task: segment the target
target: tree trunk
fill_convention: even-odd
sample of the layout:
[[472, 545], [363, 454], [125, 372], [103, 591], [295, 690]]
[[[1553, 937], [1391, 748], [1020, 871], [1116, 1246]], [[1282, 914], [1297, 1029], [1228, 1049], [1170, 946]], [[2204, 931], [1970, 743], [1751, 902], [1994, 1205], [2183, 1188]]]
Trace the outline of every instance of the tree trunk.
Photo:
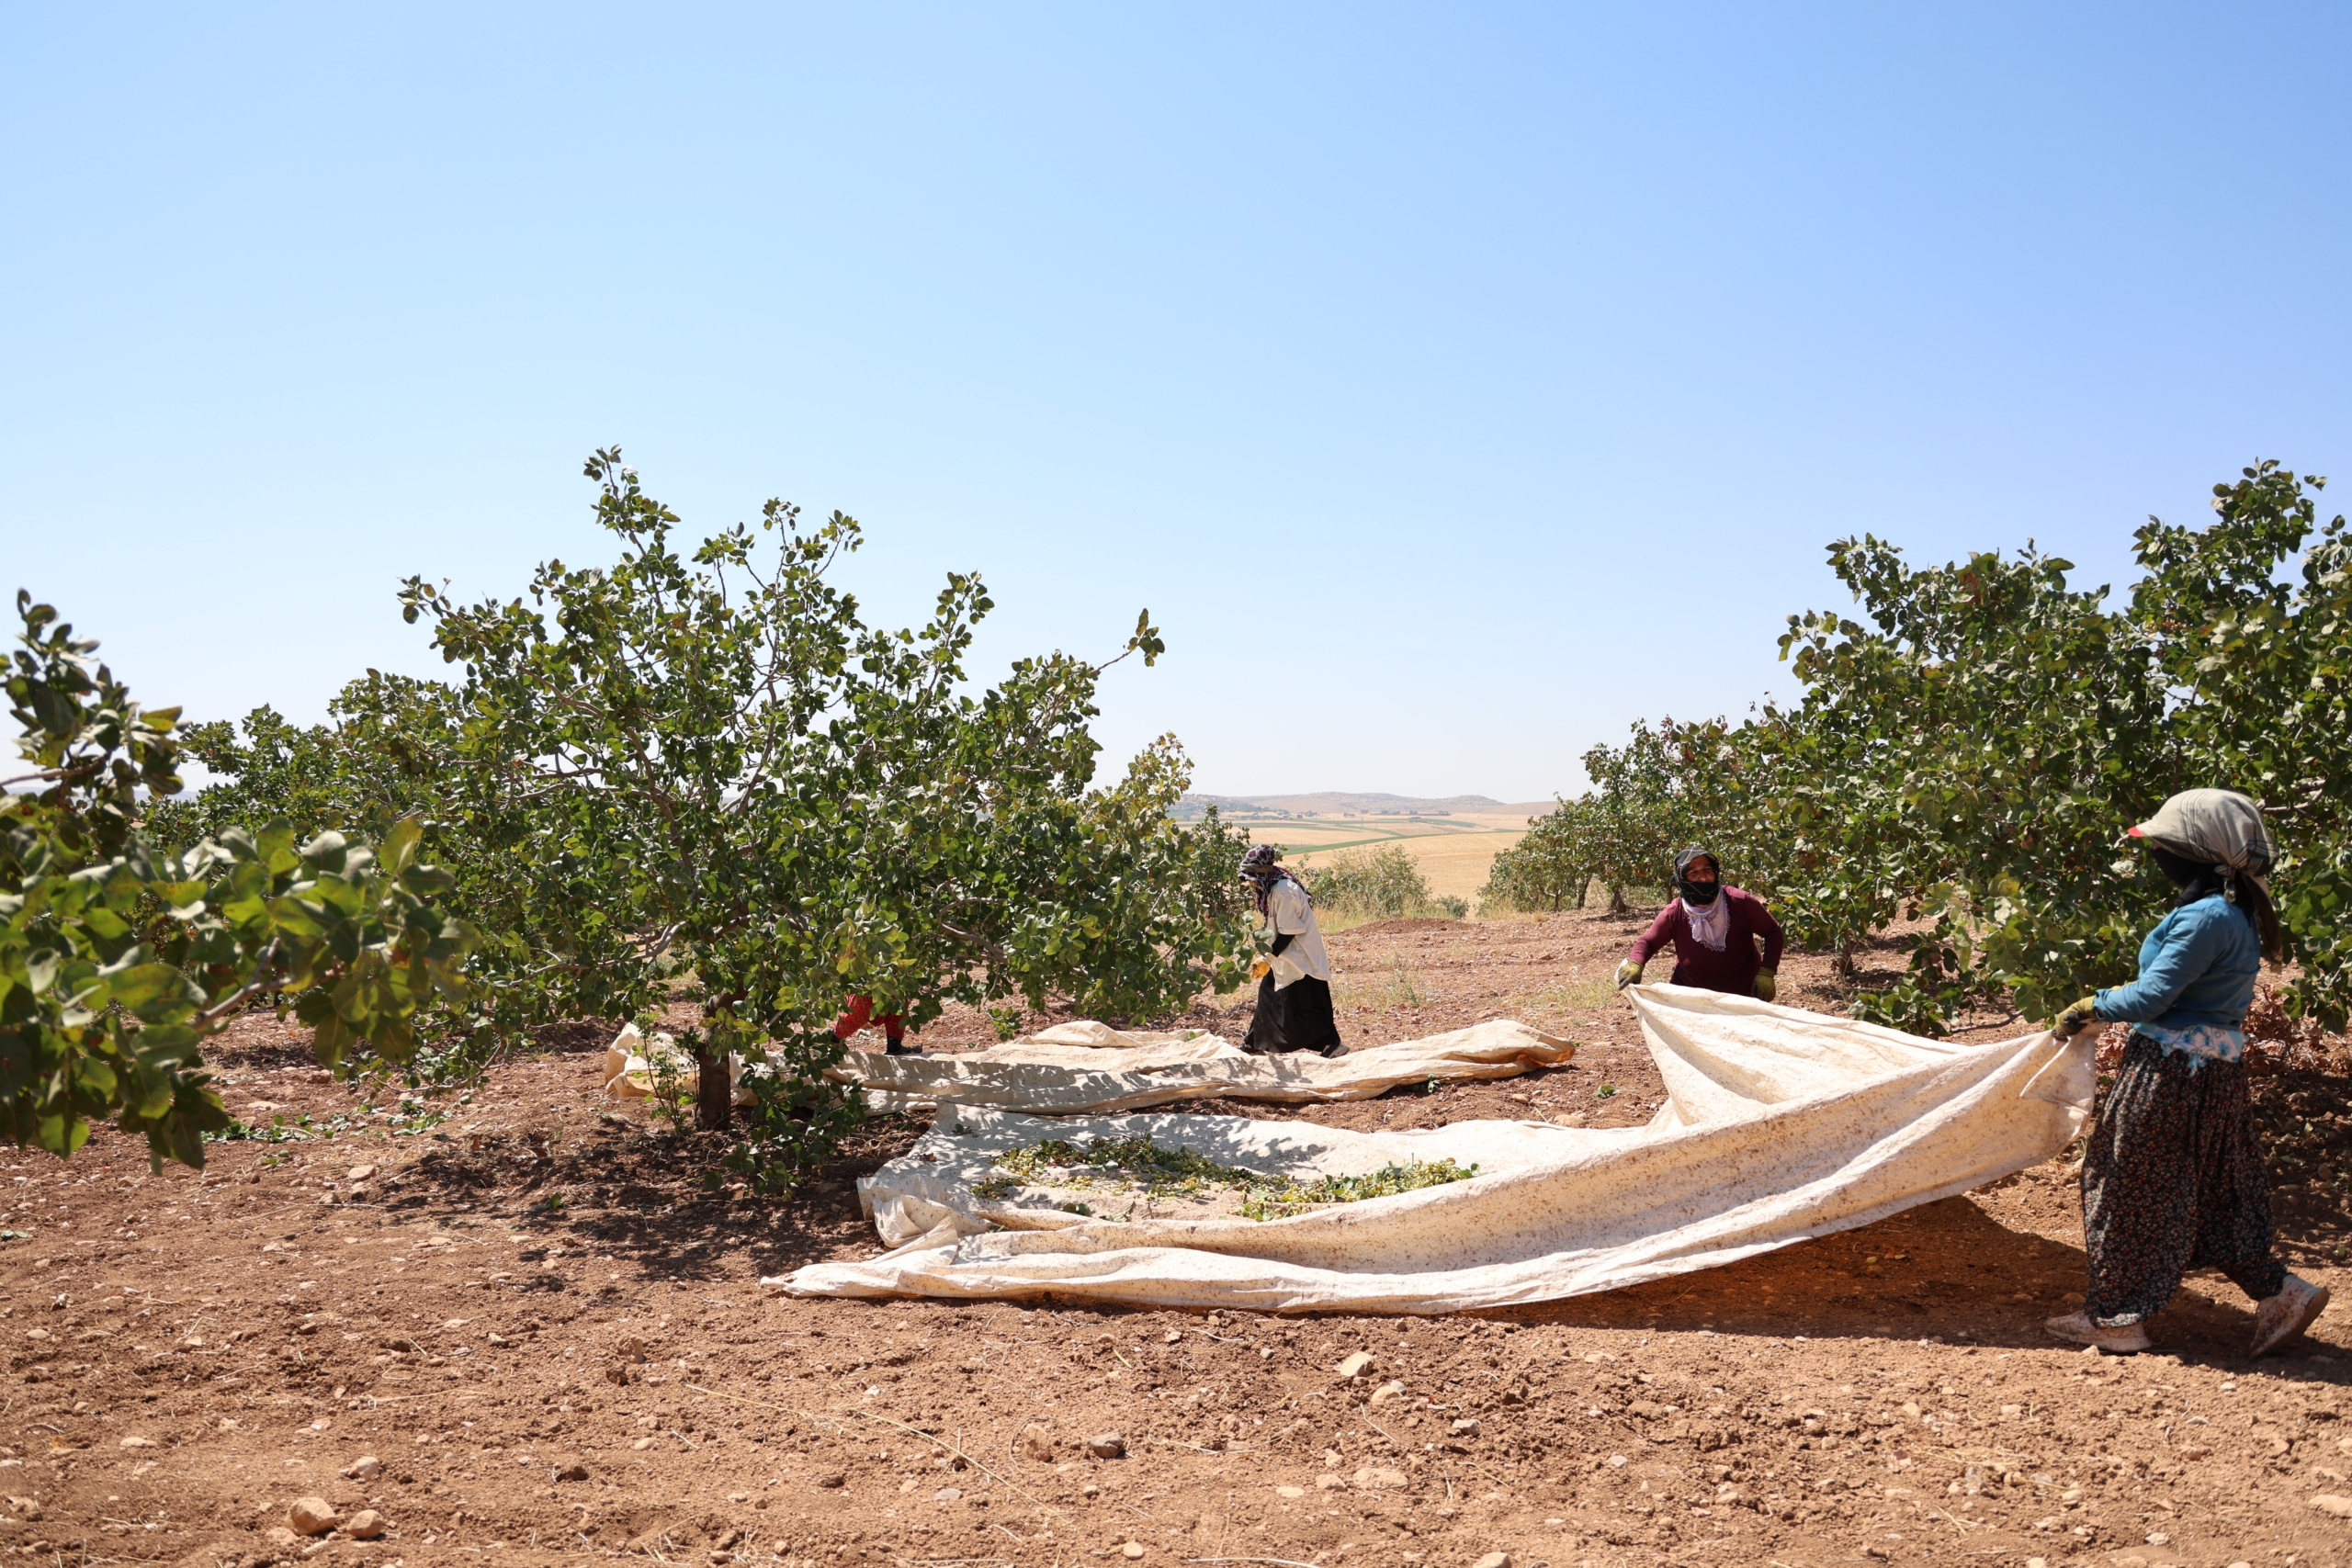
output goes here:
[[731, 1124], [732, 1091], [727, 1057], [723, 1052], [716, 1055], [705, 1049], [697, 1051], [697, 1124], [704, 1131], [727, 1131]]

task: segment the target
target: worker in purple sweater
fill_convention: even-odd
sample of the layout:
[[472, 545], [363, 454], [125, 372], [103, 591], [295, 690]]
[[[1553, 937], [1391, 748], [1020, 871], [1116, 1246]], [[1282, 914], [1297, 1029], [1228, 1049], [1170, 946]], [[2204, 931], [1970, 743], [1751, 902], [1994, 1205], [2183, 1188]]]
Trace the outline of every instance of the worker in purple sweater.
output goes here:
[[[1676, 857], [1674, 882], [1679, 897], [1658, 914], [1615, 974], [1618, 989], [1639, 982], [1648, 957], [1671, 942], [1677, 958], [1670, 983], [1772, 1000], [1776, 991], [1776, 971], [1784, 947], [1784, 932], [1759, 898], [1739, 888], [1722, 885], [1718, 862], [1711, 852], [1693, 847]], [[1764, 944], [1760, 958], [1755, 942], [1760, 935]]]

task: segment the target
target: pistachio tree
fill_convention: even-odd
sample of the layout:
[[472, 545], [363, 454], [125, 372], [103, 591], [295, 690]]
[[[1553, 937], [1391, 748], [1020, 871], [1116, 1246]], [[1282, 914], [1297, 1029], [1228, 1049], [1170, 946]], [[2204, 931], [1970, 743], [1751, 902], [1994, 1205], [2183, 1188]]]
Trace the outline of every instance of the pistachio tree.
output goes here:
[[2107, 588], [2071, 588], [2069, 561], [2028, 550], [2012, 558], [1984, 552], [1949, 565], [1914, 570], [1893, 546], [1868, 536], [1831, 547], [1831, 565], [1861, 603], [1866, 622], [1822, 613], [1792, 617], [1782, 646], [1806, 689], [1790, 727], [1798, 739], [1781, 782], [1801, 833], [1815, 836], [1814, 903], [1847, 929], [1895, 913], [1926, 922], [1905, 938], [1910, 971], [1892, 990], [1860, 999], [1858, 1014], [1934, 1033], [1970, 998], [2006, 995], [2029, 1017], [2046, 1018], [2086, 989], [2128, 976], [2141, 932], [2162, 891], [2141, 858], [2123, 852], [2122, 829], [2154, 808], [2173, 771], [2165, 693], [2149, 651], [2126, 618], [2106, 608]]
[[2167, 724], [2175, 742], [2165, 788], [2209, 784], [2238, 789], [2261, 801], [2281, 854], [2272, 880], [2294, 976], [2284, 998], [2289, 1012], [2341, 1030], [2352, 1005], [2352, 546], [2341, 514], [2322, 524], [2317, 501], [2327, 481], [2265, 459], [2212, 490], [2213, 523], [2196, 529], [2151, 519], [2136, 535], [2136, 556], [2148, 573], [2134, 590], [2130, 616], [2155, 660], [2173, 707]]
[[1597, 880], [1612, 913], [1626, 910], [1634, 895], [1657, 893], [1670, 884], [1674, 858], [1684, 848], [1705, 845], [1724, 859], [1724, 874], [1753, 891], [1771, 888], [1776, 862], [1758, 853], [1773, 841], [1757, 829], [1758, 813], [1772, 796], [1769, 781], [1777, 759], [1770, 726], [1752, 722], [1734, 728], [1722, 718], [1693, 722], [1670, 719], [1637, 722], [1623, 746], [1596, 745], [1581, 758], [1590, 788], [1531, 824], [1528, 834], [1497, 858], [1483, 897], [1498, 906], [1532, 910], [1577, 907]]
[[[965, 665], [976, 626], [993, 606], [978, 573], [950, 573], [919, 629], [876, 629], [836, 578], [864, 531], [842, 513], [813, 522], [787, 502], [693, 545], [614, 450], [590, 459], [598, 528], [619, 549], [611, 565], [540, 564], [521, 594], [463, 603], [421, 575], [404, 583], [400, 602], [453, 669], [447, 682], [403, 682], [375, 673], [345, 689], [317, 732], [288, 737], [265, 715], [203, 732], [207, 762], [227, 777], [199, 807], [216, 820], [298, 796], [322, 820], [358, 823], [415, 810], [457, 880], [452, 899], [482, 931], [483, 1001], [471, 1025], [436, 1043], [438, 1068], [465, 1071], [556, 1020], [639, 1016], [689, 984], [702, 1007], [681, 1042], [697, 1062], [695, 1098], [706, 1128], [731, 1125], [729, 1056], [744, 1059], [756, 1098], [735, 1162], [780, 1185], [831, 1147], [860, 1109], [826, 1074], [842, 1052], [828, 1025], [851, 995], [920, 1029], [949, 1002], [1066, 998], [1098, 1016], [1149, 1016], [1240, 982], [1250, 953], [1229, 829], [1171, 819], [1190, 770], [1172, 737], [1148, 746], [1118, 779], [1098, 783], [1095, 691], [1107, 664], [1061, 653], [1020, 660], [992, 686], [972, 682]], [[1118, 655], [1153, 663], [1164, 646], [1147, 612]]]
[[1545, 912], [1581, 908], [1591, 885], [1593, 861], [1580, 799], [1573, 802], [1558, 798], [1553, 810], [1530, 820], [1528, 830], [1512, 845], [1499, 852], [1490, 865], [1488, 878], [1479, 894], [1482, 917], [1510, 911]]

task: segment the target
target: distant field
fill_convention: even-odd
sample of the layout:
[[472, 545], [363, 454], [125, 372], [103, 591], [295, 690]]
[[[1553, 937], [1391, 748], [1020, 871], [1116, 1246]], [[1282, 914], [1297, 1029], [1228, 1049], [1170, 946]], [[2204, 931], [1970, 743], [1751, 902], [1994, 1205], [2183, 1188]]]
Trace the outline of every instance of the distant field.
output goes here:
[[1242, 829], [1253, 841], [1271, 841], [1283, 847], [1286, 863], [1306, 866], [1348, 849], [1369, 849], [1393, 843], [1419, 861], [1433, 893], [1473, 899], [1486, 882], [1493, 858], [1524, 834], [1528, 813], [1524, 811], [1407, 817], [1378, 815], [1261, 818], [1243, 814], [1229, 815], [1225, 820]]

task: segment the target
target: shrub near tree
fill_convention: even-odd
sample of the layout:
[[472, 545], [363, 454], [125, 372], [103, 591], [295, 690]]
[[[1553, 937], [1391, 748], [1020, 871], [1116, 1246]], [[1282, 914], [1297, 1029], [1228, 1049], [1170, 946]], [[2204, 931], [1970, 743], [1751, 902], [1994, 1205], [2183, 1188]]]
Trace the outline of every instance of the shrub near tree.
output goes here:
[[356, 1050], [398, 1064], [416, 1051], [418, 1015], [470, 1006], [474, 993], [462, 970], [476, 933], [437, 904], [451, 878], [419, 857], [423, 832], [413, 818], [393, 821], [375, 848], [328, 831], [301, 841], [283, 818], [174, 848], [141, 826], [146, 801], [178, 792], [176, 709], [144, 709], [51, 608], [17, 593], [21, 628], [6, 682], [24, 765], [0, 793], [0, 1135], [68, 1157], [103, 1119], [146, 1139], [154, 1168], [167, 1159], [201, 1167], [204, 1136], [232, 1125], [200, 1054], [205, 1042], [261, 996], [291, 997], [290, 1010], [314, 1028], [318, 1059], [333, 1067]]
[[[1097, 1016], [1136, 1018], [1182, 1008], [1204, 988], [1238, 986], [1252, 949], [1234, 869], [1242, 843], [1213, 817], [1188, 828], [1170, 817], [1190, 771], [1172, 737], [1148, 747], [1114, 784], [1095, 787], [1094, 693], [1105, 666], [1058, 653], [1018, 661], [999, 684], [975, 692], [963, 667], [975, 626], [992, 606], [978, 575], [952, 574], [919, 631], [871, 629], [831, 576], [863, 532], [840, 513], [812, 526], [785, 502], [686, 551], [673, 541], [678, 517], [647, 494], [615, 450], [591, 459], [598, 524], [623, 547], [609, 569], [543, 564], [521, 597], [461, 604], [419, 578], [401, 596], [459, 676], [445, 685], [374, 675], [345, 690], [327, 726], [297, 737], [259, 714], [236, 736], [207, 729], [207, 761], [229, 777], [195, 809], [217, 821], [288, 799], [337, 821], [425, 808], [459, 908], [491, 935], [477, 956], [485, 1002], [472, 1026], [445, 1042], [439, 1071], [468, 1070], [558, 1019], [628, 1017], [660, 1009], [679, 976], [692, 976], [703, 1014], [681, 1042], [698, 1064], [695, 1099], [706, 1128], [730, 1125], [729, 1055], [742, 1056], [756, 1101], [730, 1160], [770, 1185], [786, 1186], [857, 1120], [858, 1101], [823, 1076], [842, 1053], [827, 1024], [850, 993], [922, 1026], [948, 1002], [1065, 998]], [[1153, 663], [1163, 646], [1146, 615], [1123, 652]]]
[[1932, 1034], [1974, 1000], [2004, 1000], [2033, 1019], [2132, 974], [2138, 941], [2169, 897], [2164, 879], [2120, 835], [2177, 789], [2203, 784], [2239, 789], [2262, 802], [2283, 853], [2276, 876], [2295, 976], [2284, 997], [2288, 1014], [2340, 1029], [2352, 1004], [2352, 945], [2341, 928], [2352, 897], [2352, 570], [2342, 517], [2320, 526], [2315, 498], [2324, 483], [2264, 461], [2213, 491], [2216, 522], [2198, 529], [2150, 521], [2134, 538], [2143, 577], [2120, 608], [2105, 588], [2070, 587], [2072, 563], [2030, 550], [1914, 570], [1893, 546], [1868, 536], [1830, 546], [1830, 567], [1862, 607], [1860, 619], [1826, 612], [1792, 616], [1781, 648], [1805, 686], [1803, 701], [1737, 725], [1637, 727], [1631, 744], [1588, 755], [1594, 787], [1542, 821], [1497, 863], [1489, 895], [1526, 908], [1577, 902], [1594, 877], [1618, 890], [1637, 867], [1655, 884], [1675, 842], [1712, 841], [1740, 883], [1770, 897], [1793, 939], [1845, 956], [1895, 920], [1913, 921], [1903, 978], [1855, 999], [1856, 1014]]
[[1434, 895], [1418, 862], [1403, 848], [1391, 844], [1366, 851], [1342, 851], [1318, 865], [1303, 867], [1298, 874], [1317, 903], [1333, 912], [1381, 918], [1430, 917], [1462, 919], [1468, 914], [1467, 901]]

